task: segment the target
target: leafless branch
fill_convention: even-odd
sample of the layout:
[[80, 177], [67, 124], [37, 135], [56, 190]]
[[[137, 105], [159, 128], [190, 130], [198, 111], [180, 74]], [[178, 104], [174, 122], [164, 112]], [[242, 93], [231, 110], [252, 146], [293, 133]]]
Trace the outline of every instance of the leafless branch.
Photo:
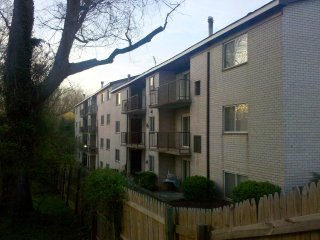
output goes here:
[[5, 16], [1, 10], [0, 11], [0, 15], [4, 22], [6, 27], [9, 29], [10, 29], [10, 26], [9, 21]]

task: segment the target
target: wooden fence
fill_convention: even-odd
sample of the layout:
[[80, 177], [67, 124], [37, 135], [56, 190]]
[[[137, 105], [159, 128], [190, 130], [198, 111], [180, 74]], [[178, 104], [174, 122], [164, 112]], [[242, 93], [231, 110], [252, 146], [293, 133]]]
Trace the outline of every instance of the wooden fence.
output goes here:
[[[205, 240], [242, 239], [262, 239], [271, 240], [275, 239], [288, 240], [302, 240], [306, 239], [311, 240], [320, 240], [320, 180], [317, 185], [313, 183], [301, 189], [295, 188], [286, 195], [278, 194], [266, 196], [260, 199], [258, 207], [254, 200], [247, 200], [241, 203], [220, 208], [214, 209], [175, 208], [165, 203], [146, 195], [128, 189], [128, 201], [124, 204], [123, 213], [121, 238], [124, 240], [138, 240], [142, 239], [159, 240], [172, 240], [176, 239], [183, 240], [190, 240], [201, 239]], [[77, 168], [61, 170], [56, 182], [63, 198], [66, 199], [66, 204], [75, 209], [75, 212], [81, 216], [82, 203], [79, 191], [81, 181], [87, 173], [82, 171]], [[91, 239], [103, 240], [104, 239], [114, 239], [114, 229], [109, 217], [98, 214], [95, 220], [94, 232]]]
[[174, 208], [166, 204], [147, 196], [128, 190], [128, 202], [124, 205], [123, 220], [123, 228], [121, 236], [123, 240], [148, 239], [177, 239], [181, 240], [202, 239], [220, 240], [225, 239], [278, 239], [287, 240], [297, 239], [320, 240], [320, 181], [317, 186], [314, 182], [308, 187], [304, 187], [302, 191], [298, 188], [292, 190], [286, 195], [271, 195], [261, 198], [257, 207], [254, 200], [248, 200], [241, 203], [220, 208], [214, 209]]

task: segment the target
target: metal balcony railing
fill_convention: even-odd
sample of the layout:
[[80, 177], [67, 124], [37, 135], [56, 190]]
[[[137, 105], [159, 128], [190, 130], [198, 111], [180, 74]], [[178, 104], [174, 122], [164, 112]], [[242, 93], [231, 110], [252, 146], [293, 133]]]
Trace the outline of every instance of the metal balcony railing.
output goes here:
[[88, 132], [88, 126], [81, 126], [80, 128], [80, 132], [84, 133]]
[[97, 148], [95, 144], [89, 145], [87, 145], [85, 144], [82, 149], [86, 152], [90, 154], [97, 154]]
[[140, 148], [145, 146], [145, 133], [143, 132], [121, 132], [121, 144], [124, 145], [129, 145], [133, 147], [140, 147]]
[[92, 126], [88, 126], [88, 132], [91, 134], [96, 134], [97, 128], [95, 125], [90, 125]]
[[159, 151], [176, 154], [178, 155], [181, 154], [190, 154], [190, 132], [150, 132], [149, 135], [149, 145], [150, 149], [158, 149], [158, 152]]
[[150, 106], [153, 107], [159, 107], [161, 106], [174, 104], [179, 106], [179, 104], [185, 106], [186, 104], [190, 104], [191, 100], [190, 99], [190, 82], [189, 80], [181, 79], [183, 80], [178, 80], [169, 82], [165, 84], [161, 85], [157, 88], [150, 90]]
[[93, 105], [88, 106], [88, 114], [93, 115], [91, 114], [96, 114], [98, 109], [98, 106], [95, 104], [91, 104]]
[[138, 95], [138, 94], [122, 101], [122, 113], [126, 113], [131, 112], [142, 110], [144, 111], [146, 107], [146, 96], [144, 95]]

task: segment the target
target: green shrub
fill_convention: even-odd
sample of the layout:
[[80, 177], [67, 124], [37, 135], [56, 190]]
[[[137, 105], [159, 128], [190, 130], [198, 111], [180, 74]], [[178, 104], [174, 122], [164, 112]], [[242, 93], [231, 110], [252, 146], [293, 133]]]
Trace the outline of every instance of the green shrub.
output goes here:
[[97, 169], [89, 174], [85, 179], [82, 188], [83, 193], [86, 201], [90, 206], [94, 210], [98, 210], [103, 213], [107, 212], [110, 213], [117, 211], [118, 208], [121, 208], [123, 202], [126, 198], [126, 193], [125, 188], [127, 185], [127, 181], [125, 177], [118, 172], [114, 170], [110, 169]]
[[214, 196], [215, 190], [215, 186], [214, 182], [202, 176], [192, 176], [188, 178], [183, 182], [182, 186], [183, 190], [184, 198], [188, 200], [205, 200], [212, 199]]
[[153, 191], [157, 189], [157, 175], [154, 173], [150, 171], [145, 171], [147, 172], [142, 172], [138, 174], [134, 177], [134, 182], [138, 185], [151, 191]]
[[282, 189], [278, 186], [268, 182], [258, 182], [250, 180], [241, 183], [236, 187], [233, 189], [232, 194], [232, 198], [233, 202], [240, 202], [245, 200], [254, 198], [256, 201], [257, 204], [260, 198], [261, 197], [265, 195], [272, 194], [276, 192], [280, 193]]

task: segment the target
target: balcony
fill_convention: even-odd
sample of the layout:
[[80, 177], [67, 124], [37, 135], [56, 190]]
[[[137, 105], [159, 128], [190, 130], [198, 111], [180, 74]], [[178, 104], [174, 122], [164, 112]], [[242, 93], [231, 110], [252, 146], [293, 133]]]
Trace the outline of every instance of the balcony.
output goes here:
[[83, 133], [87, 133], [88, 131], [88, 126], [81, 126], [80, 128], [80, 132]]
[[122, 132], [121, 135], [121, 145], [126, 145], [127, 147], [141, 149], [145, 148], [145, 133], [143, 132]]
[[152, 151], [152, 149], [156, 150], [160, 152], [176, 155], [190, 155], [190, 132], [150, 132], [149, 135], [149, 147]]
[[88, 126], [88, 131], [91, 135], [95, 135], [97, 130], [97, 127], [94, 125], [90, 125], [92, 126]]
[[81, 109], [80, 112], [80, 117], [83, 117], [87, 115], [88, 113], [87, 109], [85, 108], [86, 109]]
[[96, 104], [91, 104], [93, 105], [88, 106], [88, 113], [89, 115], [93, 115], [97, 113], [98, 107]]
[[150, 90], [150, 107], [159, 108], [161, 107], [176, 108], [182, 107], [189, 106], [191, 102], [190, 95], [190, 81], [188, 80], [182, 79], [184, 80], [180, 80], [172, 81], [168, 83], [164, 84], [153, 90]]
[[145, 95], [138, 95], [138, 94], [122, 101], [122, 113], [124, 114], [128, 114], [132, 113], [137, 114], [143, 114], [145, 113], [146, 105], [146, 99]]
[[97, 154], [97, 146], [96, 148], [95, 144], [91, 144], [93, 145], [85, 145], [83, 146], [83, 150], [89, 154]]

